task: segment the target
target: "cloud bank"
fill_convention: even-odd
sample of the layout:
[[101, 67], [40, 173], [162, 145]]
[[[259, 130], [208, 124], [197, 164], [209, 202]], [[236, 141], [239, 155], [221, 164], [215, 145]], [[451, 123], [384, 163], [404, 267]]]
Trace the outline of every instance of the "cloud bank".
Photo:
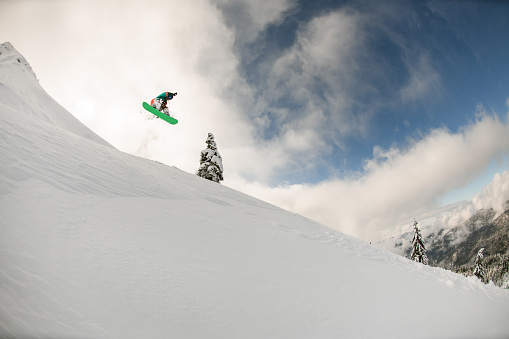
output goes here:
[[[509, 127], [506, 116], [503, 123], [496, 115], [490, 115], [483, 111], [479, 113], [478, 119], [455, 133], [445, 128], [431, 130], [419, 139], [411, 140], [406, 148], [394, 146], [389, 149], [375, 148], [372, 158], [366, 160], [364, 172], [352, 177], [344, 179], [327, 180], [316, 185], [292, 185], [274, 188], [252, 185], [248, 185], [248, 192], [263, 199], [352, 235], [368, 240], [380, 232], [404, 223], [410, 223], [413, 218], [438, 210], [440, 198], [449, 191], [462, 187], [479, 175], [488, 165], [491, 160], [509, 152]], [[449, 217], [452, 224], [471, 215], [477, 208], [494, 207], [500, 210], [508, 197], [509, 175], [505, 174], [495, 176], [493, 183], [485, 189], [481, 195], [473, 198], [471, 208], [464, 211], [462, 218]]]
[[493, 208], [495, 212], [495, 218], [504, 212], [509, 208], [509, 170], [502, 173], [496, 173], [489, 185], [485, 186], [481, 192], [473, 197], [471, 201], [465, 202], [451, 212], [439, 217], [433, 224], [434, 228], [444, 228], [448, 229], [456, 226], [470, 218], [475, 212], [481, 209], [489, 209]]

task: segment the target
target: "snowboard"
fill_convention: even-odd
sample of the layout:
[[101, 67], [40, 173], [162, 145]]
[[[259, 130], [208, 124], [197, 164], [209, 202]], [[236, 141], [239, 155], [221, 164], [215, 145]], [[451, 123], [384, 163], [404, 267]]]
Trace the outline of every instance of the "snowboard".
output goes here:
[[145, 102], [143, 102], [143, 108], [144, 108], [151, 113], [160, 118], [173, 125], [178, 123], [178, 120], [163, 113], [159, 111], [147, 103]]

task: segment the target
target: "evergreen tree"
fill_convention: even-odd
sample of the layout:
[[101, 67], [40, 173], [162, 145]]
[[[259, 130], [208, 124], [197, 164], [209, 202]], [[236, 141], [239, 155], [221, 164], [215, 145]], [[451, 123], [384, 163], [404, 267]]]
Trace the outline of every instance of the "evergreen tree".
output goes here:
[[484, 248], [482, 248], [478, 251], [475, 263], [474, 275], [478, 278], [483, 282], [486, 283], [485, 269], [484, 268], [483, 264], [484, 256], [483, 254]]
[[208, 136], [206, 142], [207, 148], [201, 151], [200, 166], [196, 174], [201, 177], [219, 183], [219, 181], [223, 180], [223, 171], [222, 158], [217, 150], [217, 146], [212, 133], [208, 133]]
[[422, 263], [425, 265], [428, 265], [428, 259], [426, 253], [426, 249], [421, 235], [418, 226], [417, 228], [418, 223], [414, 220], [414, 235], [412, 241], [412, 247], [411, 260]]

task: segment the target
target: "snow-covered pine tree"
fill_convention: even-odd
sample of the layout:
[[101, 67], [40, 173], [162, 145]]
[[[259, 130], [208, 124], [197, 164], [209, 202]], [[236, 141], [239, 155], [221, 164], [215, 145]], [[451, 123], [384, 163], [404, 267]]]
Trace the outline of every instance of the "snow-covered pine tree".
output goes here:
[[483, 264], [484, 256], [483, 254], [484, 248], [482, 248], [478, 251], [475, 263], [474, 275], [478, 278], [484, 283], [486, 283], [485, 269], [484, 268]]
[[412, 241], [412, 247], [411, 260], [422, 263], [425, 265], [428, 265], [428, 259], [426, 254], [426, 250], [419, 228], [417, 227], [418, 223], [414, 220], [414, 235]]
[[201, 151], [200, 166], [196, 174], [201, 177], [218, 183], [223, 180], [223, 169], [222, 158], [217, 150], [217, 146], [212, 133], [208, 133], [207, 141], [206, 139], [207, 148]]

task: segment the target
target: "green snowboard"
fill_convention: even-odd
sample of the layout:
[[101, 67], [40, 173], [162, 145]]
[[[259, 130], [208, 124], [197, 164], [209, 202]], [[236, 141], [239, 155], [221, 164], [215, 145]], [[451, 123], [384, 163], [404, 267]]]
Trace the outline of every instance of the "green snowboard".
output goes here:
[[143, 107], [148, 111], [160, 118], [164, 120], [173, 125], [178, 123], [178, 120], [163, 113], [159, 111], [147, 103], [145, 102], [143, 102]]

